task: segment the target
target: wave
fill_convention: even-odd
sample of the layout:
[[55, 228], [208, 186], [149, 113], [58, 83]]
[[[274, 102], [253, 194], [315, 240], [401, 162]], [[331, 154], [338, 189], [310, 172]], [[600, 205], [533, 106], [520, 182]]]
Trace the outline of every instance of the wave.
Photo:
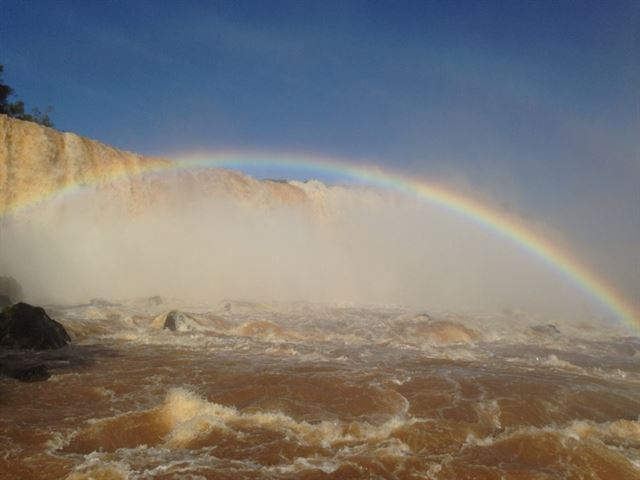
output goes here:
[[106, 461], [101, 454], [96, 452], [88, 455], [82, 463], [75, 468], [66, 478], [66, 480], [127, 480], [131, 477], [133, 472], [125, 462], [117, 461]]
[[420, 420], [407, 417], [408, 406], [403, 404], [399, 413], [378, 424], [362, 421], [343, 422], [335, 420], [327, 420], [314, 423], [298, 420], [280, 411], [240, 411], [236, 407], [210, 402], [193, 392], [184, 388], [175, 388], [170, 390], [161, 406], [138, 412], [128, 412], [114, 417], [91, 421], [87, 427], [73, 434], [64, 450], [68, 452], [87, 453], [95, 450], [114, 451], [121, 448], [132, 448], [142, 445], [158, 445], [172, 449], [191, 448], [214, 443], [224, 437], [242, 438], [251, 432], [260, 431], [275, 433], [306, 446], [327, 448], [345, 445], [375, 443], [388, 439], [398, 429], [411, 425]]

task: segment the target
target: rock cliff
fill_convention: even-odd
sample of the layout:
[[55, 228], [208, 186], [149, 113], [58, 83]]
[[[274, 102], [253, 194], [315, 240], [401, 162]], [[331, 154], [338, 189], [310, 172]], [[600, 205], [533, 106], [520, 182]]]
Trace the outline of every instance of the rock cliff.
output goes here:
[[224, 195], [265, 207], [276, 205], [307, 205], [310, 199], [303, 184], [294, 182], [281, 182], [257, 180], [238, 172], [221, 169], [190, 170], [175, 168], [177, 164], [167, 159], [148, 157], [117, 149], [72, 133], [62, 132], [33, 123], [19, 120], [0, 115], [0, 214], [16, 214], [65, 192], [72, 192], [84, 189], [101, 193], [104, 201], [111, 205], [121, 205], [132, 211], [144, 211], [148, 206], [188, 199], [198, 199], [209, 196]]

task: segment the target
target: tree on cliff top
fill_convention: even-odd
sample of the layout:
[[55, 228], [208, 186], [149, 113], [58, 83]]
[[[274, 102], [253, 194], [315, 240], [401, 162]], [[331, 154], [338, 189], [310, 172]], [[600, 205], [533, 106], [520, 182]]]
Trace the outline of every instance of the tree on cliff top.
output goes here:
[[25, 106], [23, 101], [19, 100], [12, 102], [9, 101], [9, 97], [14, 93], [13, 89], [8, 85], [3, 82], [2, 75], [4, 68], [0, 63], [0, 114], [5, 114], [11, 117], [23, 120], [31, 121], [51, 128], [53, 125], [49, 115], [52, 111], [52, 107], [48, 107], [44, 112], [37, 108], [33, 108], [30, 114], [25, 112]]

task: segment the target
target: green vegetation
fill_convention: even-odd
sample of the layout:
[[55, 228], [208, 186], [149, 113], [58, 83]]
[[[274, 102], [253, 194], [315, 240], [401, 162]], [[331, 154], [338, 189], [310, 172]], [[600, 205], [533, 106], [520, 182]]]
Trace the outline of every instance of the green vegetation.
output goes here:
[[31, 113], [26, 113], [24, 102], [21, 100], [10, 102], [9, 97], [13, 95], [14, 91], [10, 86], [5, 84], [2, 78], [4, 67], [0, 63], [0, 114], [5, 114], [11, 117], [23, 120], [31, 121], [51, 128], [54, 125], [49, 116], [52, 110], [52, 107], [48, 107], [44, 112], [37, 108], [33, 108]]

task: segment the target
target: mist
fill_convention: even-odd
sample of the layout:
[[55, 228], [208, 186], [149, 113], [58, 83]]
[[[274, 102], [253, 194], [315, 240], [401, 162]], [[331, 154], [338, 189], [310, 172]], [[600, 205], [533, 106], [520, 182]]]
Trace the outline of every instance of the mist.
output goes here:
[[228, 196], [196, 198], [177, 189], [168, 201], [146, 206], [142, 213], [133, 214], [101, 192], [89, 190], [44, 205], [26, 215], [3, 220], [1, 227], [0, 271], [21, 281], [28, 301], [39, 303], [80, 303], [96, 297], [115, 301], [155, 295], [192, 302], [214, 303], [228, 298], [270, 302], [300, 301], [372, 305], [395, 304], [419, 306], [429, 310], [486, 312], [519, 311], [555, 320], [593, 318], [605, 314], [585, 294], [507, 240], [440, 209], [398, 195], [362, 187], [329, 187], [318, 182], [296, 183], [311, 200], [310, 204], [260, 206]]

